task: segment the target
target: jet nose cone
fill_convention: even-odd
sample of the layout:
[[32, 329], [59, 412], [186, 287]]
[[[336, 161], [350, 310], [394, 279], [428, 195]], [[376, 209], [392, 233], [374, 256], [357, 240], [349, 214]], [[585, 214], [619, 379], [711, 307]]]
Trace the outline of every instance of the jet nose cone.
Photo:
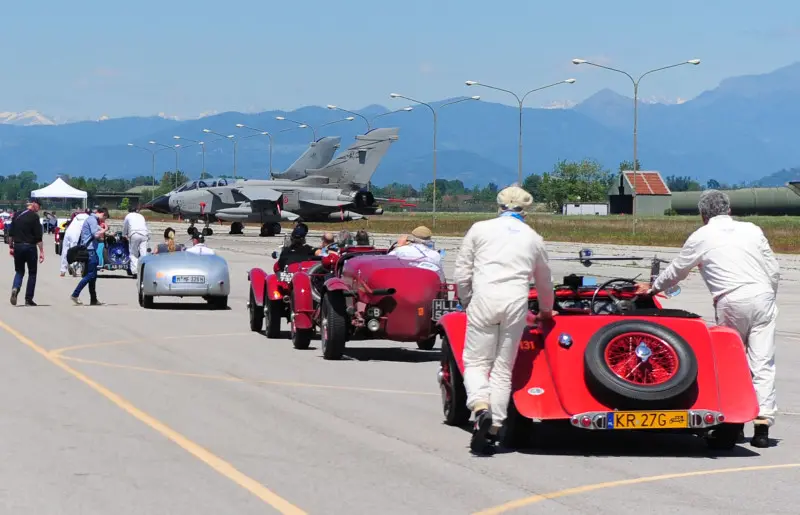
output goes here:
[[143, 206], [145, 209], [149, 209], [157, 213], [164, 214], [170, 214], [169, 195], [163, 195], [156, 198], [151, 201]]

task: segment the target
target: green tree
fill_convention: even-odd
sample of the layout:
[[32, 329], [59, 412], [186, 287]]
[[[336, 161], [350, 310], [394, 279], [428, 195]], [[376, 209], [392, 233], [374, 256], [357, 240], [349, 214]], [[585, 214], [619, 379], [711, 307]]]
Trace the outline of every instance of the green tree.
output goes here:
[[[625, 160], [620, 163], [619, 168], [619, 172], [629, 171], [633, 171], [633, 161]], [[642, 170], [641, 163], [637, 158], [636, 163], [636, 170], [638, 171]]]
[[534, 202], [542, 202], [542, 196], [541, 198], [540, 188], [542, 181], [542, 176], [537, 174], [533, 174], [528, 176], [524, 179], [522, 187], [527, 191], [533, 196]]
[[568, 202], [604, 202], [607, 198], [607, 193], [614, 177], [612, 173], [601, 166], [597, 161], [586, 159], [579, 162], [570, 162], [563, 160], [556, 165], [552, 172], [543, 174], [539, 190], [542, 196], [542, 200], [547, 203], [551, 209], [560, 211], [563, 205]]
[[129, 208], [130, 202], [129, 198], [125, 197], [127, 198], [123, 198], [119, 205], [119, 208], [122, 210], [126, 210]]
[[670, 190], [674, 192], [695, 191], [699, 191], [703, 189], [700, 183], [692, 179], [688, 176], [679, 177], [674, 175], [666, 177], [665, 181]]
[[721, 189], [721, 185], [717, 180], [713, 179], [709, 179], [707, 182], [706, 187], [708, 189]]

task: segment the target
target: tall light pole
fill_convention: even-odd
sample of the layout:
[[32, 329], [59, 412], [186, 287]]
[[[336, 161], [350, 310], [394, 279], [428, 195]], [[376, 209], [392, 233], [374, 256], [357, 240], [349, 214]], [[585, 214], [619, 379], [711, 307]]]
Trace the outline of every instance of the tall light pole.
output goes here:
[[[438, 121], [437, 110], [427, 103], [405, 96], [395, 93], [391, 93], [390, 98], [402, 98], [418, 104], [423, 105], [429, 108], [433, 115], [433, 201], [433, 207], [432, 216], [433, 228], [435, 228], [436, 218], [436, 176], [437, 154], [437, 129]], [[449, 105], [455, 104], [470, 100], [480, 100], [480, 96], [473, 96], [464, 98], [446, 103], [439, 106], [440, 109]]]
[[370, 120], [368, 119], [363, 115], [352, 111], [346, 110], [337, 106], [333, 105], [327, 105], [327, 108], [331, 110], [337, 110], [351, 114], [355, 116], [361, 117], [367, 124], [368, 129], [367, 133], [368, 132], [372, 129], [371, 128]]
[[208, 129], [203, 129], [203, 132], [220, 136], [223, 138], [227, 139], [233, 143], [233, 175], [235, 180], [237, 176], [237, 171], [236, 167], [237, 163], [237, 140], [235, 139], [235, 135], [225, 135], [212, 131]]
[[205, 143], [202, 141], [195, 140], [175, 135], [173, 138], [177, 140], [184, 140], [192, 142], [201, 146], [202, 154], [202, 168], [201, 179], [205, 178], [206, 171], [205, 166]]
[[326, 123], [319, 126], [319, 128], [338, 123], [348, 121], [354, 121], [354, 116], [350, 116], [345, 118], [329, 122]]
[[155, 196], [156, 185], [155, 172], [155, 155], [163, 149], [155, 151], [151, 149], [130, 143], [127, 143], [128, 146], [138, 148], [146, 151], [150, 153], [152, 158], [152, 170], [151, 172], [153, 184], [152, 195], [151, 200], [153, 200]]
[[269, 173], [271, 179], [273, 174], [272, 169], [273, 142], [272, 134], [266, 131], [252, 127], [247, 126], [243, 124], [236, 124], [236, 128], [243, 128], [255, 131], [260, 133], [256, 135], [266, 135], [269, 139]]
[[[633, 205], [632, 206], [632, 214], [635, 219], [637, 188], [636, 184], [637, 180], [637, 150], [638, 108], [638, 90], [641, 79], [647, 75], [656, 72], [689, 64], [692, 65], [699, 65], [701, 61], [698, 59], [693, 59], [679, 63], [650, 70], [644, 73], [635, 79], [628, 73], [622, 70], [598, 64], [582, 59], [577, 58], [572, 60], [572, 64], [579, 65], [584, 64], [589, 65], [623, 74], [629, 78], [633, 84], [634, 88], [634, 113], [633, 136], [633, 170], [634, 176], [632, 188]], [[632, 229], [635, 233], [635, 221]]]
[[384, 113], [379, 114], [371, 118], [372, 122], [373, 121], [378, 118], [384, 116], [396, 113], [403, 112], [409, 112], [413, 110], [413, 107], [409, 106], [396, 110], [392, 111], [388, 111]]
[[172, 150], [175, 154], [175, 185], [177, 189], [178, 183], [178, 179], [179, 161], [178, 152], [177, 148], [159, 143], [155, 141], [151, 140], [148, 144], [159, 146], [165, 148], [163, 149], [168, 149]]
[[306, 123], [293, 120], [287, 118], [282, 116], [276, 116], [276, 120], [283, 121], [287, 121], [299, 124], [298, 128], [311, 128], [313, 136], [313, 141], [317, 141], [316, 129], [312, 126]]
[[573, 84], [577, 79], [571, 78], [551, 84], [533, 89], [524, 94], [521, 98], [515, 93], [509, 90], [485, 84], [475, 81], [465, 81], [466, 86], [480, 86], [508, 93], [515, 97], [519, 106], [519, 128], [518, 151], [518, 183], [521, 188], [523, 181], [523, 167], [522, 163], [523, 157], [523, 104], [526, 97], [531, 93], [552, 87], [562, 84]]

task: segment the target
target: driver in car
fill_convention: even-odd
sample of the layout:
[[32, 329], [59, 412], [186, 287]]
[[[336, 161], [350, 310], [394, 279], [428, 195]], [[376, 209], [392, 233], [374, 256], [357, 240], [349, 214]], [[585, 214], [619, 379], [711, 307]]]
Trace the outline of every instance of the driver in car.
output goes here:
[[533, 197], [522, 188], [511, 186], [498, 192], [499, 217], [475, 223], [466, 234], [456, 260], [454, 278], [461, 304], [466, 307], [467, 324], [463, 359], [467, 406], [474, 414], [474, 424], [470, 448], [474, 454], [491, 452], [493, 443], [506, 418], [510, 399], [512, 374], [519, 344], [527, 322], [530, 281], [532, 276], [538, 293], [539, 307], [538, 319], [547, 319], [553, 316], [554, 290], [544, 240], [525, 221], [525, 208], [532, 204]]
[[278, 259], [279, 268], [283, 269], [290, 264], [309, 260], [315, 256], [315, 249], [306, 243], [306, 237], [308, 230], [304, 224], [300, 224], [294, 228], [290, 236], [290, 242], [289, 246], [283, 248]]
[[396, 256], [402, 259], [418, 262], [420, 267], [429, 269], [438, 273], [441, 281], [445, 282], [445, 277], [443, 267], [441, 254], [433, 248], [434, 244], [431, 230], [424, 226], [419, 226], [412, 231], [410, 235], [403, 235], [399, 237], [397, 242], [394, 247], [388, 254]]
[[641, 284], [638, 291], [655, 294], [671, 288], [687, 277], [696, 265], [713, 298], [717, 323], [737, 331], [745, 345], [753, 383], [759, 403], [759, 414], [754, 423], [754, 434], [750, 444], [761, 449], [769, 446], [768, 430], [774, 424], [777, 411], [775, 380], [775, 335], [778, 312], [776, 298], [780, 276], [779, 265], [762, 230], [752, 223], [737, 221], [731, 218], [730, 200], [726, 193], [716, 190], [707, 190], [700, 197], [698, 207], [704, 226], [695, 231], [686, 241], [679, 255], [655, 280], [652, 285]]

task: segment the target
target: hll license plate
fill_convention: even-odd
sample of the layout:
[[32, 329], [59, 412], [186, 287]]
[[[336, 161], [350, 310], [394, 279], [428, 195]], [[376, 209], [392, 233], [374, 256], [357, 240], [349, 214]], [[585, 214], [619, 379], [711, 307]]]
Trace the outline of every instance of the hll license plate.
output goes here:
[[172, 283], [187, 284], [205, 284], [205, 276], [201, 275], [177, 275], [172, 277]]
[[443, 299], [434, 299], [432, 305], [432, 320], [437, 321], [443, 316], [448, 313], [460, 311], [461, 310], [457, 307], [459, 303], [455, 300]]
[[607, 414], [607, 427], [610, 429], [620, 430], [629, 429], [680, 429], [689, 427], [689, 416], [687, 411], [619, 411], [617, 412], [611, 412]]

